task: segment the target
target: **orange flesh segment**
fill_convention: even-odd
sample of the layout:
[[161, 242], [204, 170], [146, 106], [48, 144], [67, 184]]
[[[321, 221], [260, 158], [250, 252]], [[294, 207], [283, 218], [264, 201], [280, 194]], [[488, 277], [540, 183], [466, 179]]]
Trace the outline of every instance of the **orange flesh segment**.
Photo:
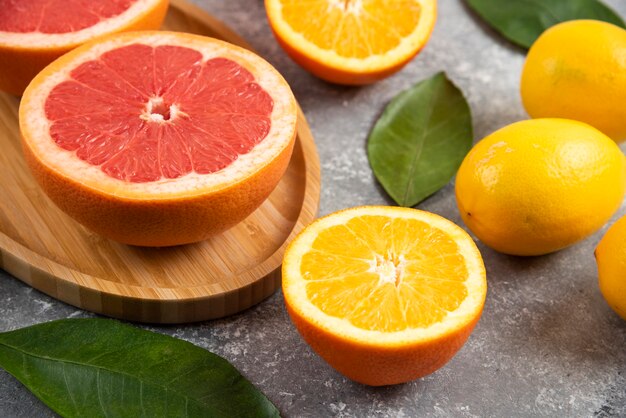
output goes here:
[[443, 320], [448, 313], [457, 309], [469, 294], [464, 282], [469, 274], [458, 244], [446, 233], [419, 220], [378, 216], [360, 216], [352, 219], [345, 224], [330, 227], [319, 234], [312, 245], [312, 249], [303, 256], [300, 268], [302, 276], [306, 281], [306, 292], [311, 303], [328, 315], [344, 319], [360, 329], [387, 332], [393, 332], [416, 328], [425, 328]]
[[332, 50], [342, 57], [353, 58], [366, 58], [373, 55], [383, 54], [399, 45], [402, 40], [414, 32], [419, 23], [421, 15], [421, 6], [414, 0], [397, 0], [392, 3], [388, 0], [312, 0], [304, 2], [300, 0], [283, 0], [282, 17], [288, 24], [310, 42], [326, 50]]

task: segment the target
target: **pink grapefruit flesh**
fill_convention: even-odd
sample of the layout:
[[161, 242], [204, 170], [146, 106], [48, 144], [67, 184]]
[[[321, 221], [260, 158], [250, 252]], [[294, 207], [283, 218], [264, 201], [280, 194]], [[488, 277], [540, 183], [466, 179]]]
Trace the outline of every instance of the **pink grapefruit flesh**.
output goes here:
[[25, 33], [32, 32], [38, 32], [48, 34], [55, 34], [73, 32], [92, 26], [103, 20], [119, 16], [138, 0], [109, 0], [105, 1], [93, 0], [2, 0], [0, 4], [0, 31]]
[[194, 49], [172, 45], [151, 46], [134, 44], [106, 52], [99, 59], [86, 62], [70, 72], [71, 79], [56, 86], [49, 95], [45, 104], [46, 117], [51, 121], [50, 135], [58, 146], [69, 151], [74, 151], [81, 160], [100, 167], [103, 172], [116, 179], [133, 182], [148, 182], [163, 178], [174, 179], [194, 171], [199, 174], [209, 174], [220, 170], [231, 164], [240, 154], [245, 154], [266, 137], [271, 127], [272, 97], [256, 83], [250, 72], [232, 60], [218, 57], [204, 60], [202, 54]]
[[58, 57], [78, 46], [102, 36], [120, 32], [158, 29], [163, 21], [168, 8], [169, 0], [0, 0], [0, 90], [19, 95], [38, 72]]
[[26, 89], [20, 107], [20, 125], [26, 159], [44, 190], [59, 207], [95, 232], [125, 243], [154, 246], [174, 245], [202, 240], [239, 222], [260, 205], [276, 186], [288, 164], [295, 139], [297, 107], [288, 85], [273, 67], [255, 54], [224, 42], [194, 35], [170, 32], [135, 32], [110, 36], [78, 48], [62, 57], [43, 70]]

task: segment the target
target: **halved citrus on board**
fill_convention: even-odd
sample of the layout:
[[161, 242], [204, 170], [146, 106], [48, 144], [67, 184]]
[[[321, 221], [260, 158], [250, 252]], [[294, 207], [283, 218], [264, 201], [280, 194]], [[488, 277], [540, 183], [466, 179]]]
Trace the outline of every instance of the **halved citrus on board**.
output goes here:
[[38, 72], [55, 59], [79, 45], [103, 35], [133, 30], [158, 29], [164, 19], [168, 5], [168, 0], [97, 0], [92, 1], [78, 0], [1, 0], [0, 5], [0, 90], [19, 95]]
[[453, 223], [437, 215], [419, 210], [394, 207], [364, 206], [341, 211], [317, 220], [297, 236], [287, 249], [282, 266], [284, 295], [289, 314], [305, 341], [332, 366], [351, 379], [369, 385], [387, 385], [409, 381], [431, 373], [445, 364], [463, 345], [480, 317], [486, 296], [486, 276], [481, 256], [475, 244], [465, 231]]
[[436, 0], [325, 0], [264, 0], [270, 25], [282, 47], [297, 63], [315, 75], [330, 82], [352, 85], [368, 84], [393, 74], [409, 62], [427, 43], [436, 22]]
[[239, 222], [259, 206], [276, 186], [287, 167], [295, 140], [297, 106], [288, 84], [272, 66], [252, 52], [212, 38], [173, 32], [132, 32], [107, 37], [73, 50], [44, 69], [26, 89], [20, 105], [20, 126], [26, 159], [36, 178], [50, 198], [64, 211], [92, 230], [115, 240], [135, 245], [162, 246], [188, 243], [202, 240]]

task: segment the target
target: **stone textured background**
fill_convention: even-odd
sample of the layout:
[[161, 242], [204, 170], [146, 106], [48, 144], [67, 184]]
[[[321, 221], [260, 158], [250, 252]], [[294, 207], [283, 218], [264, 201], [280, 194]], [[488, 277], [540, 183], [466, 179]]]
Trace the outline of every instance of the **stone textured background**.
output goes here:
[[[489, 291], [483, 317], [466, 345], [448, 365], [424, 379], [395, 387], [370, 388], [346, 380], [315, 355], [296, 333], [287, 316], [280, 292], [248, 311], [226, 319], [185, 326], [147, 328], [184, 339], [226, 357], [276, 404], [285, 417], [393, 417], [414, 416], [435, 417], [610, 416], [626, 416], [626, 323], [610, 310], [599, 293], [593, 250], [607, 227], [583, 242], [552, 255], [532, 258], [518, 258], [501, 255], [478, 243], [487, 265]], [[320, 214], [361, 204], [391, 204], [373, 178], [365, 153], [367, 134], [386, 103], [400, 91], [442, 69], [464, 91], [473, 111], [475, 141], [511, 122], [526, 118], [518, 93], [518, 82], [524, 58], [523, 51], [505, 42], [472, 15], [461, 0], [439, 0], [439, 18], [431, 41], [419, 56], [399, 74], [372, 86], [357, 88], [338, 87], [319, 81], [295, 65], [280, 49], [268, 28], [261, 0], [198, 0], [194, 2], [234, 28], [285, 75], [301, 104], [315, 136], [321, 160], [323, 185]], [[0, 270], [0, 332], [58, 318], [91, 316], [90, 314], [47, 297]], [[54, 416], [51, 412], [6, 372], [0, 370], [0, 417]], [[451, 184], [418, 206], [460, 223]], [[606, 0], [618, 12], [626, 18], [626, 0]], [[611, 222], [626, 212], [624, 206]]]

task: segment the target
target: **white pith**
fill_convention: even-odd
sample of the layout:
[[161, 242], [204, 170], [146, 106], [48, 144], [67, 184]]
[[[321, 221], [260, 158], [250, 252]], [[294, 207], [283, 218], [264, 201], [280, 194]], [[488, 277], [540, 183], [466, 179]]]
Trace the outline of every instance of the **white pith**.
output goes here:
[[369, 271], [379, 275], [381, 285], [387, 283], [397, 285], [402, 281], [405, 265], [406, 267], [406, 261], [403, 255], [399, 256], [397, 261], [388, 256], [377, 255], [376, 260], [372, 260]]
[[[479, 315], [485, 300], [487, 287], [485, 277], [485, 271], [479, 251], [470, 236], [462, 229], [450, 221], [435, 214], [413, 209], [366, 206], [344, 210], [318, 220], [302, 232], [292, 243], [283, 262], [283, 292], [290, 306], [317, 326], [333, 334], [343, 336], [351, 340], [373, 345], [399, 345], [429, 340], [463, 327]], [[328, 315], [310, 302], [306, 294], [306, 286], [309, 282], [302, 277], [300, 270], [300, 264], [302, 257], [311, 247], [319, 232], [330, 227], [347, 223], [351, 218], [362, 215], [386, 216], [415, 219], [428, 223], [431, 227], [439, 229], [451, 237], [457, 244], [466, 261], [468, 276], [465, 282], [468, 292], [467, 297], [456, 310], [449, 312], [443, 320], [426, 328], [416, 328], [393, 332], [371, 331], [355, 327], [348, 320]], [[397, 265], [392, 269], [389, 264], [383, 263], [383, 267], [373, 271], [380, 274], [381, 285], [392, 281], [392, 273], [394, 282]]]
[[[141, 119], [157, 122], [165, 122], [165, 117], [161, 114], [155, 111], [154, 107], [163, 104], [163, 97], [151, 97], [146, 104], [144, 111], [140, 116]], [[175, 121], [179, 115], [184, 113], [180, 111], [178, 104], [174, 103], [168, 107], [169, 118], [166, 119], [169, 121]]]
[[100, 35], [116, 32], [120, 28], [124, 27], [139, 16], [143, 15], [157, 6], [162, 0], [138, 0], [126, 10], [119, 15], [103, 20], [92, 26], [78, 31], [58, 34], [50, 34], [38, 32], [12, 32], [0, 31], [0, 45], [7, 46], [12, 46], [22, 48], [38, 48], [42, 49], [59, 47], [64, 46], [79, 45]]
[[[382, 54], [373, 54], [365, 58], [354, 58], [342, 56], [335, 51], [321, 48], [289, 25], [282, 17], [282, 5], [281, 0], [271, 0], [266, 3], [268, 17], [274, 30], [280, 38], [303, 55], [314, 61], [318, 61], [327, 66], [351, 72], [362, 73], [372, 72], [388, 68], [405, 60], [408, 56], [412, 56], [419, 47], [423, 45], [430, 35], [432, 29], [432, 25], [420, 25], [417, 31], [413, 32], [410, 36], [404, 37], [396, 47]], [[317, 0], [321, 2], [327, 2], [329, 8], [341, 8], [357, 16], [363, 12], [362, 0], [353, 0], [348, 3], [343, 0]], [[421, 15], [434, 23], [436, 16], [436, 4], [434, 0], [415, 0], [415, 3], [421, 6]]]
[[358, 15], [363, 11], [362, 4], [362, 0], [329, 0], [328, 5], [329, 9], [336, 8], [343, 9], [346, 13], [350, 13]]
[[[297, 114], [295, 100], [289, 88], [276, 70], [260, 57], [246, 50], [209, 38], [185, 36], [184, 40], [172, 33], [162, 32], [146, 32], [137, 37], [137, 32], [115, 36], [100, 43], [78, 49], [66, 56], [71, 60], [61, 67], [26, 92], [20, 110], [20, 126], [28, 145], [46, 166], [81, 184], [114, 196], [133, 198], [167, 198], [222, 189], [245, 179], [269, 163], [288, 146], [294, 136]], [[157, 181], [142, 183], [134, 183], [118, 180], [102, 172], [100, 168], [79, 159], [74, 152], [61, 149], [49, 136], [50, 123], [45, 115], [44, 103], [52, 88], [69, 77], [70, 71], [83, 62], [97, 58], [104, 52], [131, 43], [141, 43], [154, 46], [163, 45], [178, 45], [192, 48], [202, 53], [205, 60], [216, 57], [228, 58], [240, 64], [253, 74], [257, 83], [270, 94], [274, 102], [270, 133], [247, 154], [241, 155], [230, 165], [220, 171], [206, 175], [193, 172], [175, 179], [163, 178]], [[148, 112], [151, 103], [147, 103], [146, 108], [141, 117], [154, 119], [159, 117]], [[174, 106], [169, 109], [175, 119], [178, 109]]]

